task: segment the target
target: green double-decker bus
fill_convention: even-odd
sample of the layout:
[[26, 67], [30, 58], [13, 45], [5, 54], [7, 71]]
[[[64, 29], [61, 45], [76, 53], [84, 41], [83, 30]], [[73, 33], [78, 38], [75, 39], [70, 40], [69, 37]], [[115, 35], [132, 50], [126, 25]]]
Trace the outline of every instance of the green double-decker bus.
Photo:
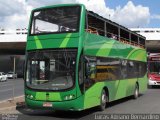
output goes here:
[[104, 110], [108, 102], [120, 99], [129, 96], [138, 97], [139, 93], [144, 93], [147, 89], [147, 80], [146, 60], [145, 37], [135, 33], [126, 28], [91, 11], [87, 11], [84, 5], [80, 4], [63, 4], [61, 5], [56, 5], [38, 8], [33, 10], [31, 14], [30, 22], [28, 31], [26, 53], [25, 87], [25, 101], [28, 107], [35, 109], [71, 110], [78, 111], [98, 106], [96, 107], [100, 110]]

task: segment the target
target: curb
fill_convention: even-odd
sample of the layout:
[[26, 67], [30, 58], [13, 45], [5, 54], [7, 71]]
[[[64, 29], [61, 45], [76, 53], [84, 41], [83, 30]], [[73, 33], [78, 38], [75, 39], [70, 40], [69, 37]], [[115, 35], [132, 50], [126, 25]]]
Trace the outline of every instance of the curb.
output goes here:
[[17, 108], [21, 108], [25, 107], [25, 103], [23, 101], [22, 105], [20, 101], [20, 105], [19, 103], [13, 106], [9, 107], [0, 108], [0, 111], [7, 110], [12, 110], [12, 109], [16, 110]]
[[[14, 99], [9, 99], [1, 101], [0, 102], [1, 106], [3, 104], [9, 104], [7, 105], [6, 106], [5, 108], [5, 105], [4, 106], [4, 107], [0, 108], [0, 113], [7, 110], [16, 110], [16, 108], [21, 108], [25, 106], [25, 102], [22, 100], [23, 101], [19, 100], [21, 101], [18, 100], [22, 98], [23, 100], [24, 95], [20, 96], [14, 97]], [[12, 104], [10, 104], [11, 102]], [[12, 103], [12, 102], [13, 102], [14, 103]]]
[[[7, 99], [2, 101], [0, 101], [0, 104], [8, 101], [12, 101], [12, 97], [11, 99]], [[20, 96], [14, 97], [14, 99], [18, 99], [19, 98], [24, 97], [24, 95], [22, 95]], [[14, 101], [14, 100], [13, 99], [13, 101]]]
[[9, 107], [1, 108], [0, 111], [9, 110], [16, 109], [16, 106], [11, 106], [13, 107]]

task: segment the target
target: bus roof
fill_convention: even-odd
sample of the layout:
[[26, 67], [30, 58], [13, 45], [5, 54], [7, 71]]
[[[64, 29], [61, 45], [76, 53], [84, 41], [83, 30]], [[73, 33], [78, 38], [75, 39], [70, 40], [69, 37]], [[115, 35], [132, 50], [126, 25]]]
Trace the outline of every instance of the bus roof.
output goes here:
[[45, 6], [37, 8], [36, 8], [31, 11], [34, 11], [44, 9], [52, 8], [55, 7], [59, 7], [72, 6], [81, 6], [86, 7], [82, 4], [57, 4], [53, 5]]
[[119, 24], [108, 19], [103, 17], [92, 11], [88, 11], [87, 10], [88, 14], [90, 14], [108, 23], [114, 25], [112, 26], [120, 27], [120, 28], [129, 32], [144, 39], [145, 41], [146, 37], [142, 36], [143, 35], [137, 34], [138, 33], [132, 31], [125, 27]]

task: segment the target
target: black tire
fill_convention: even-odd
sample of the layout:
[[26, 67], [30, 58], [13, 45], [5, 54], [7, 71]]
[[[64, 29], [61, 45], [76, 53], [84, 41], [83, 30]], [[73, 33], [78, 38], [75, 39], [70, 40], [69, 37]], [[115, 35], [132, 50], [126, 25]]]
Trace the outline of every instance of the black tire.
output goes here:
[[150, 89], [154, 87], [151, 85], [149, 85], [148, 88], [150, 88]]
[[104, 89], [103, 88], [101, 95], [100, 100], [101, 98], [100, 105], [98, 107], [99, 112], [100, 111], [104, 111], [106, 107], [106, 103], [108, 102], [108, 98]]
[[137, 84], [136, 84], [134, 92], [133, 98], [136, 99], [139, 97], [139, 88]]

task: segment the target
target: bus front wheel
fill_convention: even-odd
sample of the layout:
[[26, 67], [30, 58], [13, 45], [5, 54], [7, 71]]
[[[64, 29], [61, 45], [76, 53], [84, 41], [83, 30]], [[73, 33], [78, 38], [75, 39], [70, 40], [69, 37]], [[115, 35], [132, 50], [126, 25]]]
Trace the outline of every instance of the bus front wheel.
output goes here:
[[106, 92], [103, 88], [101, 95], [100, 100], [101, 98], [100, 103], [99, 110], [102, 111], [104, 111], [106, 107], [106, 103], [108, 102], [108, 98], [106, 94]]

